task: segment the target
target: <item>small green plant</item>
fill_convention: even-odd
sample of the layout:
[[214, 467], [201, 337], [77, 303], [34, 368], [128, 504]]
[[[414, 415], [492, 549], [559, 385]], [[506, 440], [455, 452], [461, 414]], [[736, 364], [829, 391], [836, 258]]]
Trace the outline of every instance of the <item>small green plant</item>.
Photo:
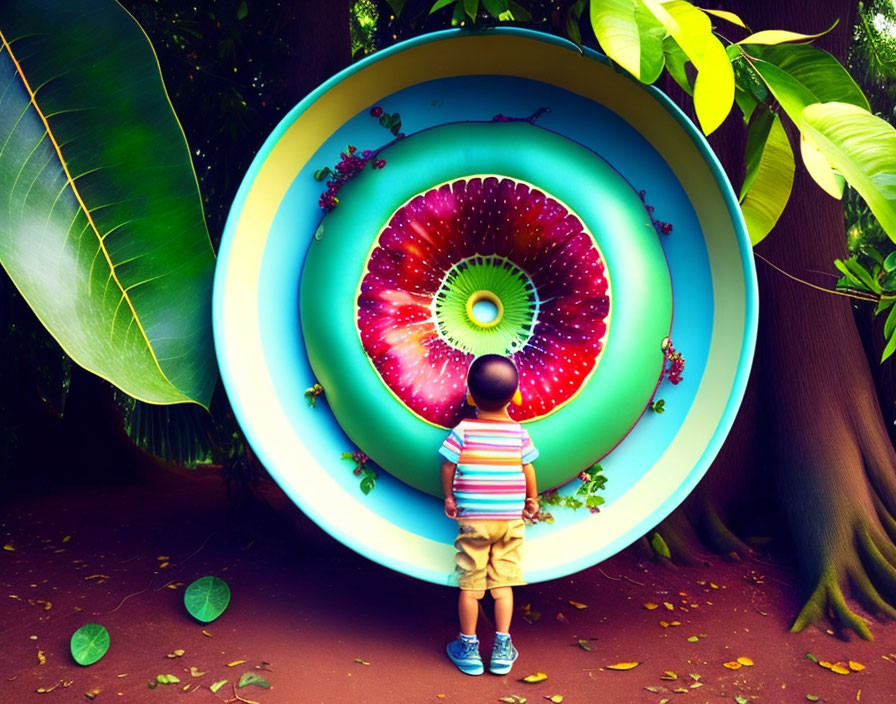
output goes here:
[[342, 453], [342, 459], [354, 462], [356, 466], [353, 472], [356, 476], [361, 476], [360, 487], [362, 493], [366, 495], [370, 493], [373, 489], [378, 476], [376, 471], [366, 466], [369, 459], [367, 455], [359, 451]]
[[[542, 506], [562, 506], [574, 510], [585, 507], [592, 513], [598, 513], [600, 506], [604, 504], [606, 500], [598, 494], [605, 489], [607, 478], [603, 473], [603, 469], [599, 463], [595, 463], [577, 475], [581, 484], [571, 496], [560, 495], [555, 488], [540, 495], [540, 502]], [[552, 514], [542, 509], [537, 515], [530, 519], [530, 523], [553, 523], [554, 519]]]

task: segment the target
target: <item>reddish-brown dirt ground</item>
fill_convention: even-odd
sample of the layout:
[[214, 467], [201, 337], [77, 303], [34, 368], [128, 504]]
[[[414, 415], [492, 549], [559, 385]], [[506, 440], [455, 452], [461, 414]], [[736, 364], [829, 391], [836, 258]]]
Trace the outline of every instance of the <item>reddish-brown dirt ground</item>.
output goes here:
[[[458, 673], [444, 655], [444, 644], [456, 634], [455, 591], [402, 576], [364, 559], [331, 539], [293, 508], [273, 484], [264, 484], [254, 509], [238, 511], [228, 501], [217, 474], [168, 475], [147, 484], [67, 489], [57, 495], [7, 500], [2, 511], [0, 565], [0, 703], [88, 702], [85, 693], [98, 688], [95, 702], [224, 702], [238, 696], [261, 704], [445, 702], [487, 704], [516, 694], [534, 704], [560, 694], [566, 704], [759, 702], [771, 704], [806, 701], [896, 703], [896, 626], [874, 622], [875, 642], [836, 632], [826, 622], [796, 635], [787, 630], [801, 602], [792, 573], [778, 561], [727, 562], [714, 557], [712, 565], [673, 570], [648, 560], [632, 549], [575, 576], [516, 589], [517, 609], [512, 631], [521, 655], [511, 675], [471, 677]], [[204, 625], [192, 620], [183, 607], [183, 586], [208, 573], [225, 578], [233, 592], [230, 606], [218, 620]], [[69, 653], [69, 637], [81, 624], [98, 621], [110, 632], [111, 646], [104, 658], [88, 668], [75, 664]], [[806, 657], [808, 651], [824, 662], [855, 661], [866, 669], [845, 675], [826, 670]], [[245, 671], [255, 671], [271, 682], [270, 690], [249, 686], [234, 691], [231, 684]], [[175, 674], [180, 683], [147, 687], [160, 674]], [[491, 648], [490, 622], [479, 622], [485, 652]], [[520, 677], [544, 671], [547, 680], [527, 685]], [[722, 665], [746, 657], [754, 663], [733, 671]], [[621, 661], [641, 663], [627, 672], [606, 669]], [[225, 678], [229, 682], [214, 694], [208, 686]], [[678, 679], [662, 679], [667, 670]], [[168, 658], [178, 648], [184, 655]]]

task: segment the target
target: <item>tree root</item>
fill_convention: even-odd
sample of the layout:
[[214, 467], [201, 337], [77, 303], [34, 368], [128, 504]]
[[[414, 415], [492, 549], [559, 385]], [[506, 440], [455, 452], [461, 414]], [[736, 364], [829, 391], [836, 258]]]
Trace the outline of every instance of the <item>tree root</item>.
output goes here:
[[864, 523], [856, 526], [855, 533], [858, 550], [845, 560], [830, 559], [824, 566], [812, 593], [804, 605], [790, 629], [794, 633], [802, 631], [806, 626], [816, 623], [822, 616], [853, 630], [865, 640], [874, 640], [868, 621], [857, 614], [847, 603], [841, 585], [846, 580], [852, 585], [852, 593], [868, 613], [876, 617], [885, 617], [896, 620], [896, 610], [878, 590], [883, 590], [889, 600], [896, 602], [896, 549], [882, 530]]

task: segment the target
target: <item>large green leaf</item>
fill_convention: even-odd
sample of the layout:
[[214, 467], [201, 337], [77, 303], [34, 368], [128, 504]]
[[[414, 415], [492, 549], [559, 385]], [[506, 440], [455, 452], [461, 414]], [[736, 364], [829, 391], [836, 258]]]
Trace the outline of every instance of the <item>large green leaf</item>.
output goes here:
[[226, 582], [215, 576], [206, 576], [196, 580], [187, 587], [184, 594], [184, 601], [187, 611], [196, 619], [203, 622], [210, 622], [219, 617], [226, 609], [230, 602], [231, 594], [229, 587]]
[[803, 109], [800, 127], [810, 138], [831, 165], [844, 176], [863, 198], [890, 238], [896, 242], [896, 129], [884, 120], [859, 107], [850, 104], [833, 102], [809, 105]]
[[777, 114], [765, 110], [755, 116], [751, 123], [747, 145], [747, 175], [740, 196], [742, 210], [751, 241], [755, 245], [769, 233], [779, 218], [788, 200], [792, 187], [795, 168], [793, 154], [785, 131]]
[[800, 44], [775, 46], [747, 46], [743, 49], [751, 56], [772, 64], [784, 71], [806, 88], [814, 97], [814, 102], [837, 102], [850, 103], [869, 110], [870, 106], [862, 91], [844, 67], [829, 53], [810, 45]]
[[217, 376], [211, 344], [210, 299], [214, 259], [187, 144], [165, 93], [157, 61], [149, 41], [132, 17], [112, 0], [49, 1], [45, 0], [2, 0], [0, 12], [0, 261], [40, 320], [74, 360], [135, 397], [155, 403], [194, 401], [207, 405]]

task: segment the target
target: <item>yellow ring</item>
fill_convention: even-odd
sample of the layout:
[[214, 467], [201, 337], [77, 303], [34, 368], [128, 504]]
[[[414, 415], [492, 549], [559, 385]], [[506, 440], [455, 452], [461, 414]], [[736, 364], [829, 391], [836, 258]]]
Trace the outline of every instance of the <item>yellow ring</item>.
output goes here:
[[[502, 319], [504, 310], [502, 302], [493, 292], [486, 290], [478, 290], [469, 297], [466, 304], [466, 311], [468, 319], [479, 327], [485, 329], [492, 328], [498, 325]], [[497, 314], [494, 320], [486, 323], [482, 322], [475, 317], [473, 311], [473, 305], [483, 301], [488, 301], [495, 305], [497, 309]]]

